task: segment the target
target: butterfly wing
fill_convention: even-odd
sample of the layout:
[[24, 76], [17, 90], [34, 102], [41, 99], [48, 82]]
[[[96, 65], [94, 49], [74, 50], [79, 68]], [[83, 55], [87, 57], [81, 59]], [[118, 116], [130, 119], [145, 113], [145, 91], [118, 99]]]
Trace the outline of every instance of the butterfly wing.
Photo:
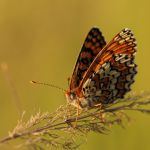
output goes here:
[[79, 86], [80, 83], [83, 78], [83, 77], [90, 65], [93, 61], [94, 59], [97, 55], [102, 49], [106, 44], [104, 37], [103, 38], [101, 31], [97, 28], [95, 27], [91, 29], [88, 34], [83, 45], [80, 53], [77, 60], [73, 74], [71, 80], [70, 85], [70, 89], [73, 89]]
[[87, 105], [90, 107], [100, 103], [109, 103], [113, 101], [117, 98], [123, 98], [126, 92], [130, 91], [130, 86], [134, 81], [134, 77], [137, 72], [136, 70], [136, 66], [137, 66], [134, 62], [134, 57], [136, 50], [136, 41], [131, 30], [127, 29], [124, 29], [114, 37], [112, 41], [105, 46], [102, 51], [99, 52], [95, 58], [84, 76], [84, 77], [79, 87], [83, 92], [84, 97], [87, 101]]

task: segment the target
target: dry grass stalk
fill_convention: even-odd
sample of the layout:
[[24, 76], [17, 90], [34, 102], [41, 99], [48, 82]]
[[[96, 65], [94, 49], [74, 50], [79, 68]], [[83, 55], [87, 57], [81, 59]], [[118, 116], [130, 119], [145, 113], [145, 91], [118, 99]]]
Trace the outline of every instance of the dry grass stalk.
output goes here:
[[15, 128], [10, 132], [8, 136], [0, 140], [1, 146], [6, 143], [11, 141], [15, 139], [19, 139], [23, 142], [18, 146], [28, 146], [35, 150], [43, 150], [47, 147], [67, 149], [67, 150], [76, 149], [80, 146], [81, 142], [76, 142], [80, 139], [86, 139], [86, 135], [90, 132], [94, 132], [102, 134], [106, 134], [110, 131], [110, 126], [114, 125], [118, 125], [124, 127], [127, 121], [130, 121], [130, 119], [126, 112], [129, 110], [132, 111], [136, 111], [144, 113], [150, 114], [150, 109], [146, 108], [150, 103], [150, 94], [145, 92], [138, 94], [131, 94], [123, 100], [119, 100], [114, 103], [110, 105], [105, 106], [103, 109], [99, 109], [83, 110], [77, 118], [76, 113], [77, 112], [76, 108], [68, 104], [64, 106], [60, 106], [56, 111], [52, 113], [46, 112], [44, 113], [38, 112], [34, 115], [30, 117], [29, 121], [23, 121], [24, 117], [24, 112], [22, 117]]

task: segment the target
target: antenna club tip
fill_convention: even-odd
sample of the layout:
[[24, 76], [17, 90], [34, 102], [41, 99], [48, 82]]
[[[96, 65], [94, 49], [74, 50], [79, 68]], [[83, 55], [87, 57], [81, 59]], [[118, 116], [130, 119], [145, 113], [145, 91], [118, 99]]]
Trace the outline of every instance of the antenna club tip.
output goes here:
[[30, 81], [29, 82], [29, 83], [34, 84], [37, 82], [32, 80]]

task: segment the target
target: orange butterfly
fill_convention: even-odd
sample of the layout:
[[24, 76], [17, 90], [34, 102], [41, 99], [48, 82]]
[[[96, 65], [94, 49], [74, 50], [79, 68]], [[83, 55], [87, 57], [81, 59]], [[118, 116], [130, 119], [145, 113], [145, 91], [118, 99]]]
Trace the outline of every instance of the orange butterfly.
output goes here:
[[91, 29], [86, 38], [76, 63], [74, 71], [71, 79], [70, 86], [66, 93], [65, 92], [66, 97], [69, 102], [77, 107], [84, 108], [89, 109], [87, 108], [92, 108], [100, 104], [106, 104], [113, 103], [116, 99], [125, 97], [124, 96], [130, 89], [131, 84], [134, 82], [134, 77], [137, 72], [136, 67], [138, 66], [134, 62], [135, 55], [136, 49], [136, 41], [131, 30], [126, 28], [119, 32], [107, 45], [104, 38], [101, 32], [98, 28], [95, 27]]

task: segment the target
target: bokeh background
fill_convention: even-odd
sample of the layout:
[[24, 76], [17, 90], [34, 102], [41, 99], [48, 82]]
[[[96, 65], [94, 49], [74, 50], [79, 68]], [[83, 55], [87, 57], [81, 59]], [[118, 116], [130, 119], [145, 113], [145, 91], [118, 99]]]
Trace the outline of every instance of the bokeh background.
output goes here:
[[[8, 72], [0, 70], [0, 137], [7, 135], [8, 131], [11, 131], [16, 124], [18, 119], [20, 118], [19, 111], [26, 111], [26, 115], [29, 116], [39, 110], [44, 111], [53, 111], [60, 105], [66, 103], [66, 100], [62, 91], [49, 87], [36, 85], [34, 86], [29, 83], [30, 80], [37, 80], [57, 85], [66, 89], [68, 87], [67, 78], [71, 76], [77, 58], [86, 35], [92, 26], [99, 26], [105, 36], [107, 42], [117, 33], [123, 28], [128, 27], [132, 29], [138, 42], [138, 52], [136, 57], [136, 61], [138, 65], [138, 73], [135, 84], [133, 86], [133, 91], [139, 92], [145, 90], [150, 90], [150, 7], [150, 1], [146, 0], [91, 0], [73, 0], [75, 1], [67, 0], [54, 0], [0, 0], [0, 63], [6, 62], [8, 66]], [[101, 135], [92, 133], [88, 135], [87, 143], [83, 144], [80, 149], [83, 150], [97, 150], [101, 149], [110, 150], [142, 150], [140, 149], [149, 150], [150, 148], [150, 117], [139, 113], [134, 113], [130, 115], [135, 120], [124, 129], [117, 127], [113, 127], [108, 135]], [[3, 150], [8, 150], [10, 149], [9, 145], [5, 147], [0, 147]]]

